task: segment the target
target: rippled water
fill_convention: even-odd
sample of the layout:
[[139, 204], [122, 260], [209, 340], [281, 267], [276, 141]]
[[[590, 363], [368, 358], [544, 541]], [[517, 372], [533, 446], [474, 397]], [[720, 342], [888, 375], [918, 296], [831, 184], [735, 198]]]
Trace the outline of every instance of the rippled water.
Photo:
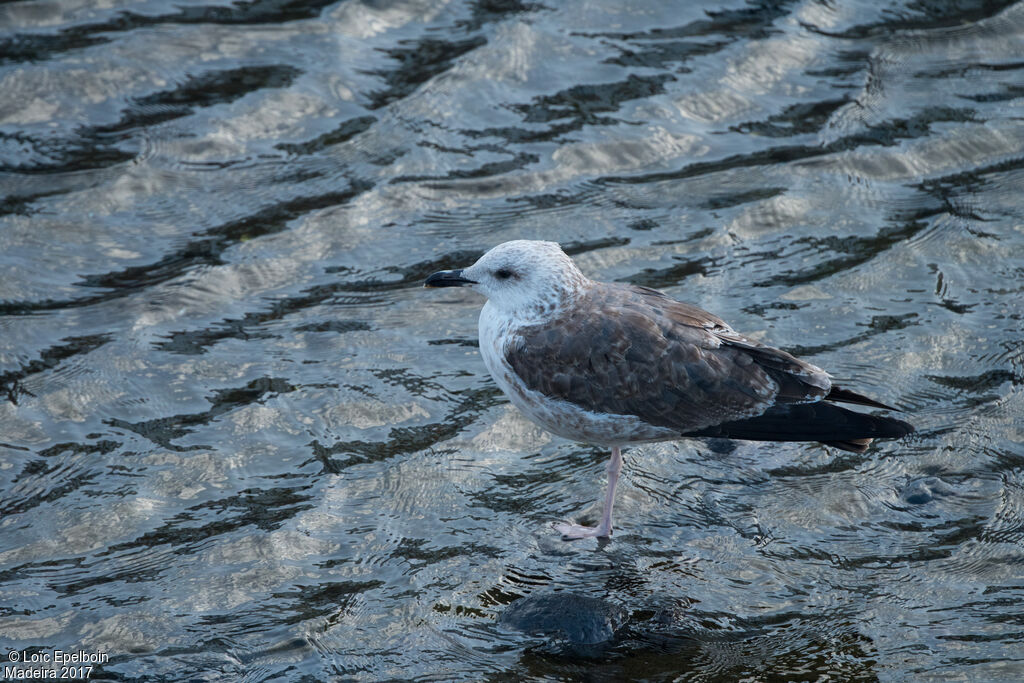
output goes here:
[[[106, 653], [93, 680], [563, 680], [589, 676], [594, 680], [1018, 680], [1024, 676], [1024, 194], [1024, 4], [993, 2], [561, 2], [112, 2], [24, 0], [0, 6], [0, 651]], [[420, 288], [430, 271], [468, 264], [487, 247], [510, 238], [557, 239], [591, 277], [650, 285], [719, 313], [737, 328], [825, 366], [844, 384], [901, 408], [919, 432], [856, 457], [812, 445], [681, 442], [628, 449], [611, 541], [561, 542], [548, 522], [597, 515], [607, 452], [550, 437], [513, 411], [487, 375], [475, 347], [478, 300], [471, 292]]]

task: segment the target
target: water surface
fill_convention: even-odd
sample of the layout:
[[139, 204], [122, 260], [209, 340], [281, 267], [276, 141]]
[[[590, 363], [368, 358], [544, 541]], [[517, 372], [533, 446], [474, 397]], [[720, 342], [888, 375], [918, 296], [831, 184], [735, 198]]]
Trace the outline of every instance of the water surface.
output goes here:
[[[1024, 676], [1024, 339], [1024, 113], [1024, 5], [1004, 2], [892, 3], [338, 2], [21, 2], [0, 5], [0, 652], [74, 650], [108, 653], [93, 680], [627, 680], [1018, 680]], [[606, 451], [550, 437], [515, 413], [487, 375], [475, 347], [479, 301], [472, 292], [420, 288], [430, 271], [467, 265], [492, 244], [515, 238], [559, 240], [589, 276], [652, 286], [716, 312], [740, 330], [826, 367], [840, 383], [900, 408], [919, 431], [856, 456], [805, 444], [677, 442], [629, 449], [612, 540], [562, 543], [547, 524], [598, 515]], [[521, 623], [535, 606], [606, 617], [597, 629], [550, 631]]]

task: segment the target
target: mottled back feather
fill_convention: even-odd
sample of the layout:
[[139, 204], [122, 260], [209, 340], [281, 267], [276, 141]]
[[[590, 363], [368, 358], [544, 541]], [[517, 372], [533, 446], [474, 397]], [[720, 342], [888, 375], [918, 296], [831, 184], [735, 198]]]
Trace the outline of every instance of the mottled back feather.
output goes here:
[[831, 387], [825, 372], [786, 353], [741, 337], [719, 318], [699, 308], [672, 299], [655, 290], [630, 285], [592, 282], [555, 320], [523, 328], [506, 352], [507, 362], [528, 388], [594, 412], [637, 416], [652, 424], [686, 433], [762, 415], [772, 406], [821, 400]]

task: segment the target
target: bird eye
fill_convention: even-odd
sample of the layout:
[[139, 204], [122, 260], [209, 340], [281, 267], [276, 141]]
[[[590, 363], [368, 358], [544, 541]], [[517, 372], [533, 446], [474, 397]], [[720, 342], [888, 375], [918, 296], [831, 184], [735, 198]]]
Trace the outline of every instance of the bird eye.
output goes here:
[[507, 280], [513, 276], [513, 272], [508, 269], [503, 268], [496, 271], [495, 274], [496, 277], [501, 280]]

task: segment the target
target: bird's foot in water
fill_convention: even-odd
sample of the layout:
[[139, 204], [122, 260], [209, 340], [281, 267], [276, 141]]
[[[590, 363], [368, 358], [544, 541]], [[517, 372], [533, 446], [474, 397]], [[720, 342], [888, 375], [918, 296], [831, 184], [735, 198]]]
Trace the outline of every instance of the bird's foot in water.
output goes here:
[[591, 527], [564, 522], [559, 522], [552, 525], [555, 530], [561, 534], [564, 540], [576, 540], [586, 538], [605, 538], [610, 537], [612, 531], [610, 527], [606, 527], [602, 525], [595, 527]]

